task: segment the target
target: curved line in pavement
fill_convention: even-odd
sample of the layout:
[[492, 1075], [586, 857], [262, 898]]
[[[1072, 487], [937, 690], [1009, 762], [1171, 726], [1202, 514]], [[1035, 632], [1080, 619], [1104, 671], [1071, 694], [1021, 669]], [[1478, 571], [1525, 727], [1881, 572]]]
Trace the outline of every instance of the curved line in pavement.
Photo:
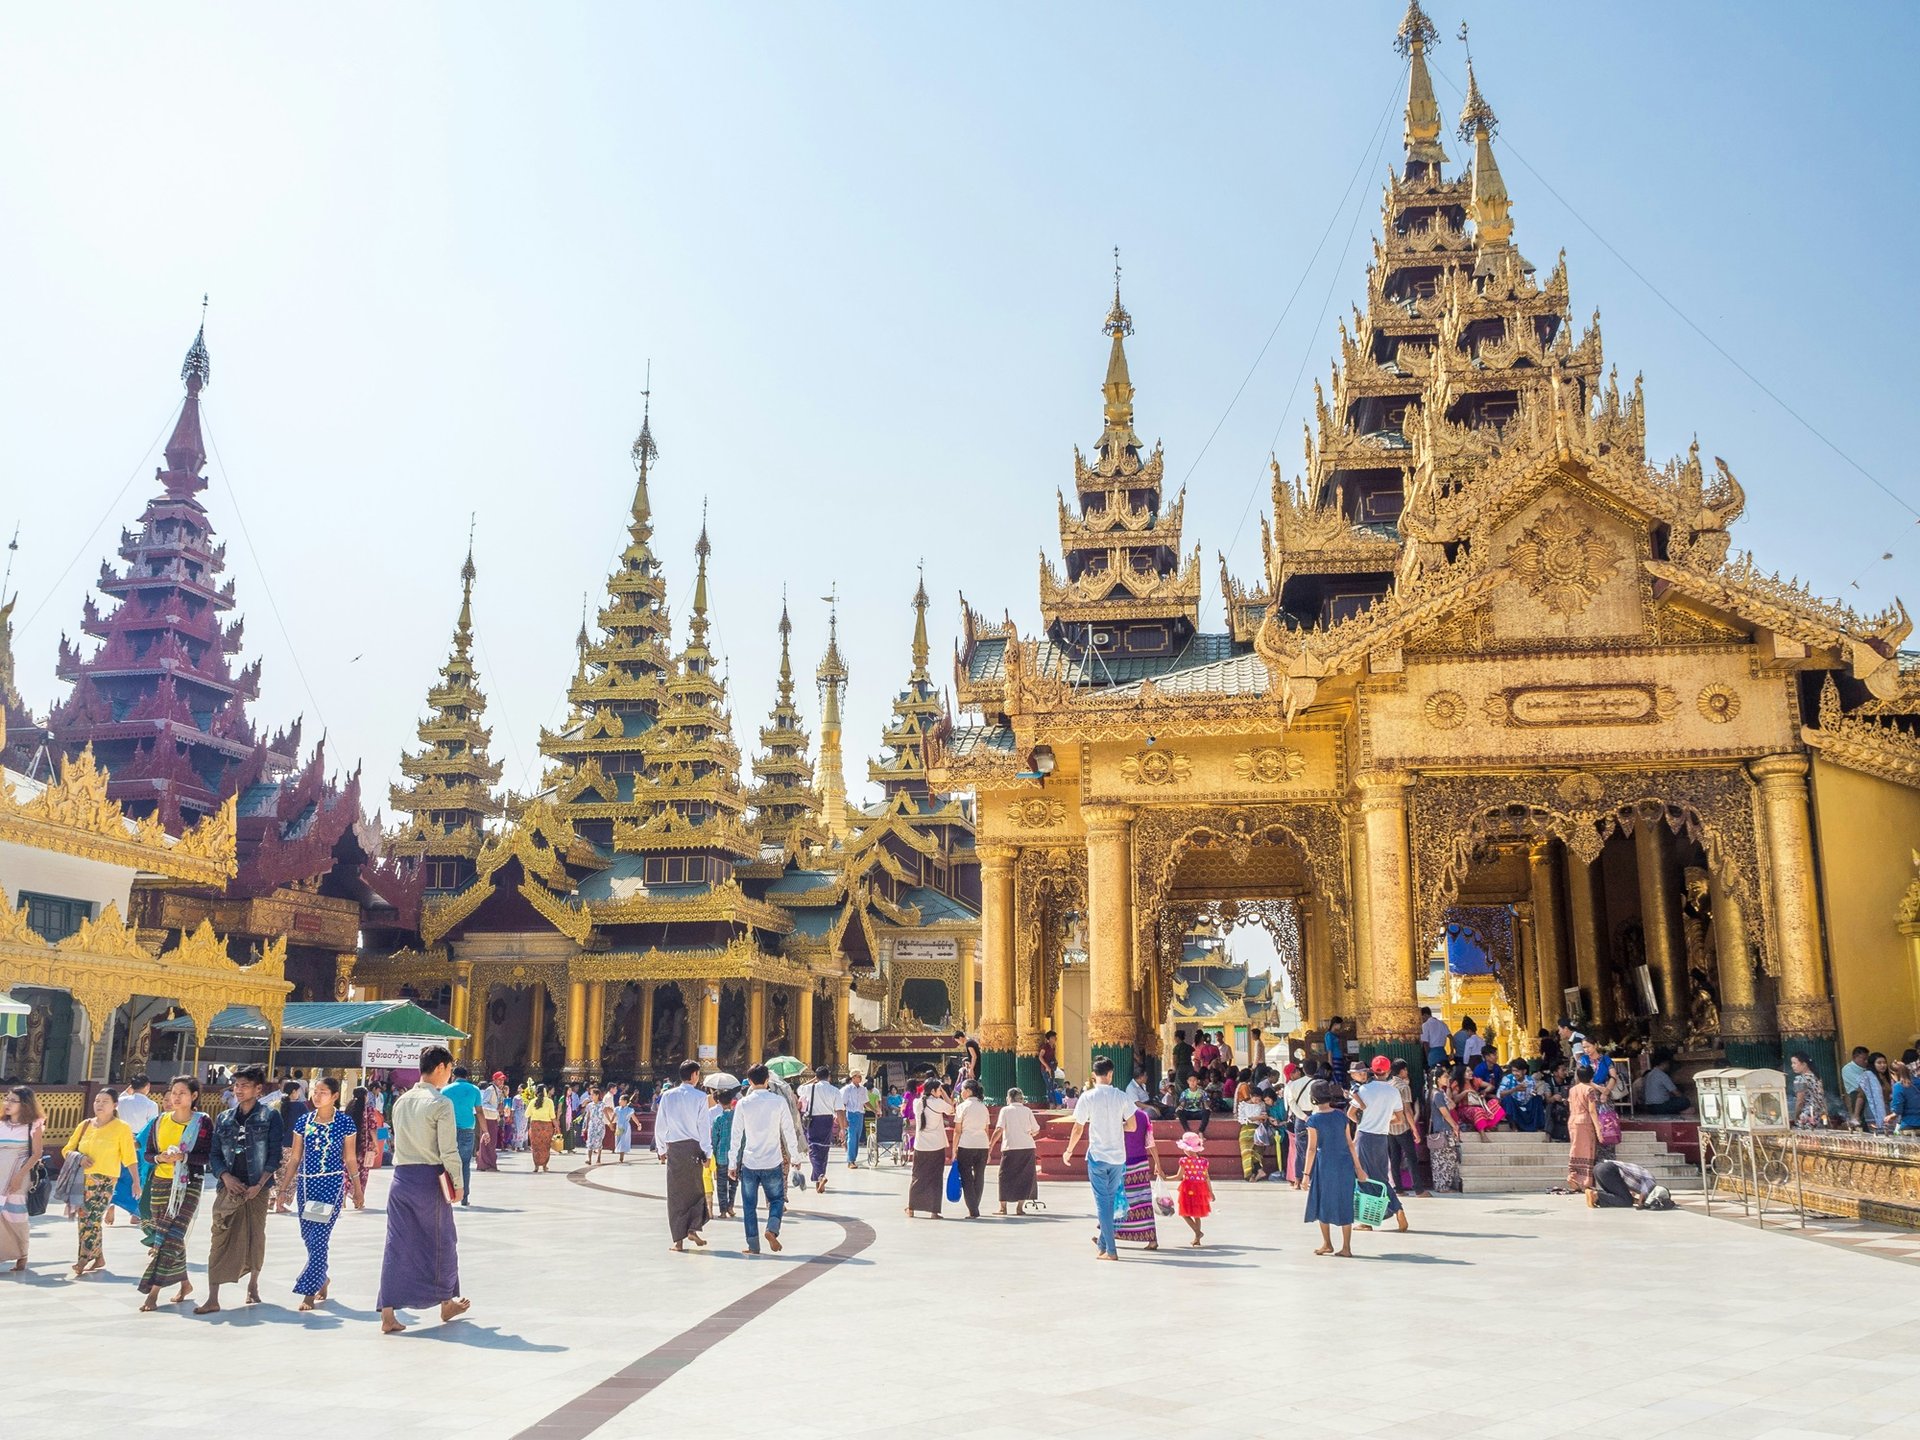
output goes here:
[[[651, 1350], [644, 1355], [519, 1433], [515, 1440], [582, 1440], [685, 1368], [694, 1359], [806, 1285], [869, 1248], [876, 1236], [871, 1226], [858, 1218], [808, 1211], [807, 1219], [831, 1221], [841, 1227], [844, 1239], [832, 1249], [781, 1267], [769, 1280]], [[569, 1173], [571, 1183], [635, 1199], [664, 1200], [662, 1196], [589, 1180], [590, 1168]]]

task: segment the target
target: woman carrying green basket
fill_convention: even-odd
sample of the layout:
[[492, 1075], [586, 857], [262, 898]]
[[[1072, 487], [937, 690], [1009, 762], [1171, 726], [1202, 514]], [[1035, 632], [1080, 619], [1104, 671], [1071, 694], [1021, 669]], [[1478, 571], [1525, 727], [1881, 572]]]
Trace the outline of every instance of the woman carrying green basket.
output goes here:
[[[1355, 1221], [1356, 1185], [1367, 1180], [1345, 1113], [1339, 1107], [1344, 1093], [1330, 1080], [1318, 1080], [1312, 1086], [1311, 1097], [1314, 1109], [1308, 1120], [1304, 1172], [1308, 1188], [1304, 1222], [1320, 1224], [1322, 1242], [1314, 1254], [1351, 1258], [1351, 1230]], [[1332, 1241], [1333, 1226], [1341, 1228], [1341, 1246], [1336, 1253]]]

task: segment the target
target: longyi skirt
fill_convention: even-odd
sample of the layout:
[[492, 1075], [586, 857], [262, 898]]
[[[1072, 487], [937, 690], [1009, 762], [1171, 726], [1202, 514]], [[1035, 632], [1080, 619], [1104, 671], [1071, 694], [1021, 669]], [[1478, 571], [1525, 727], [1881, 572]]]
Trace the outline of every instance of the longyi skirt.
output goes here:
[[939, 1216], [944, 1196], [947, 1162], [944, 1146], [931, 1146], [915, 1150], [912, 1159], [912, 1175], [907, 1203], [908, 1210]]
[[998, 1171], [998, 1202], [1002, 1205], [1027, 1202], [1037, 1199], [1037, 1152], [1032, 1149], [1003, 1151]]

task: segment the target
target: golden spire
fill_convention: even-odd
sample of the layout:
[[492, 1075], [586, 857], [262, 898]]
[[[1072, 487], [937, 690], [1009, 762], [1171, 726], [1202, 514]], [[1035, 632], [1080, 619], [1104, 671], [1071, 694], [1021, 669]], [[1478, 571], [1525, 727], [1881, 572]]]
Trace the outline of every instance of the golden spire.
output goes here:
[[1437, 43], [1437, 29], [1416, 0], [1409, 0], [1408, 9], [1395, 38], [1396, 51], [1409, 59], [1409, 84], [1405, 118], [1404, 141], [1409, 165], [1437, 166], [1446, 162], [1447, 157], [1439, 142], [1441, 119], [1425, 57], [1426, 47]]
[[591, 642], [588, 625], [589, 596], [583, 591], [581, 622], [576, 637], [576, 648], [583, 661]]
[[924, 569], [922, 564], [919, 583], [912, 602], [916, 612], [916, 617], [912, 645], [913, 669], [911, 679], [915, 684], [930, 684], [929, 661], [930, 649], [927, 631], [926, 616], [930, 601], [924, 585]]
[[706, 504], [703, 500], [703, 513], [702, 526], [695, 548], [697, 560], [697, 574], [689, 626], [691, 638], [695, 644], [704, 644], [707, 634], [708, 586], [707, 563], [711, 550], [706, 521]]
[[456, 625], [455, 646], [458, 653], [464, 656], [469, 652], [472, 636], [471, 597], [473, 584], [477, 574], [473, 556], [473, 544], [474, 520], [470, 519], [469, 547], [460, 573], [462, 584], [462, 601]]
[[1115, 246], [1114, 299], [1102, 331], [1112, 338], [1109, 363], [1103, 387], [1105, 428], [1098, 444], [1103, 455], [1138, 450], [1140, 443], [1132, 428], [1134, 392], [1124, 347], [1124, 339], [1135, 332], [1131, 317], [1121, 301], [1119, 250]]
[[[1491, 142], [1497, 132], [1498, 122], [1492, 108], [1480, 92], [1469, 51], [1467, 63], [1469, 81], [1458, 132], [1462, 141], [1471, 141], [1475, 147], [1472, 171], [1472, 191], [1467, 213], [1474, 223], [1477, 243], [1482, 247], [1506, 245], [1510, 242], [1513, 228], [1510, 212], [1510, 199], [1494, 157]], [[1464, 22], [1461, 29], [1462, 42], [1468, 37]]]
[[783, 605], [778, 630], [780, 635], [781, 655], [779, 670], [778, 692], [782, 706], [790, 705], [793, 691], [793, 680], [790, 656], [790, 637], [792, 628], [783, 586]]
[[643, 421], [642, 426], [631, 447], [631, 455], [637, 474], [636, 489], [632, 509], [634, 525], [636, 529], [650, 525], [650, 497], [648, 491], [648, 476], [651, 463], [657, 458], [657, 447], [650, 431], [650, 359], [647, 364], [647, 380], [642, 392], [643, 400]]
[[819, 785], [823, 793], [823, 818], [832, 839], [843, 842], [850, 833], [847, 792], [842, 751], [842, 700], [850, 674], [837, 645], [837, 587], [824, 599], [830, 606], [829, 643], [816, 672], [821, 709]]

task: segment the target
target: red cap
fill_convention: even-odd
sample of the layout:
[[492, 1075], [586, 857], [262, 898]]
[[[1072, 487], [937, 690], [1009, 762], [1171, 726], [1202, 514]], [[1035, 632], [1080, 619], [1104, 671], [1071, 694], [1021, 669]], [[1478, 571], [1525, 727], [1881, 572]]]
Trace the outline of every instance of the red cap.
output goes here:
[[1371, 1063], [1372, 1074], [1382, 1076], [1390, 1075], [1392, 1068], [1392, 1063], [1389, 1057], [1381, 1055], [1374, 1057]]

